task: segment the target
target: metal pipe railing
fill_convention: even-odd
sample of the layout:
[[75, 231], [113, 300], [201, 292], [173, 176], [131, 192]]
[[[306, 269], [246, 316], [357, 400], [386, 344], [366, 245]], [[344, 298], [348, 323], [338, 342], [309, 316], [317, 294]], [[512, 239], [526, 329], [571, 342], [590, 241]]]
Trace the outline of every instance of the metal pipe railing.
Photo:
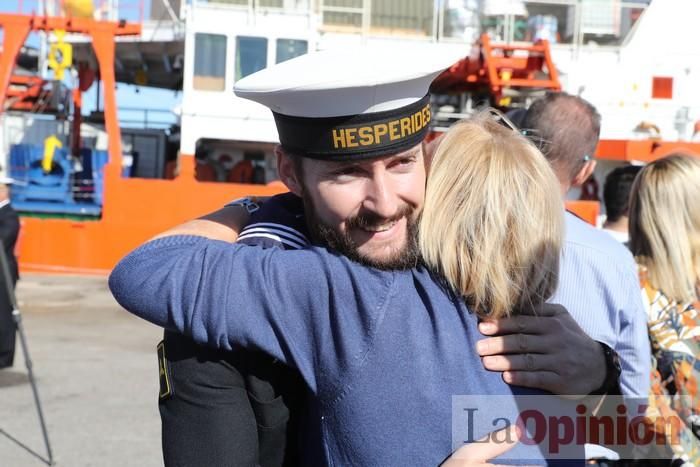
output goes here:
[[[126, 19], [132, 21], [142, 22], [145, 17], [145, 0], [93, 0], [93, 19], [116, 21], [120, 19]], [[18, 0], [16, 9], [16, 13], [23, 14], [31, 14], [55, 16], [67, 16], [67, 11], [66, 6], [69, 5], [68, 0]], [[154, 1], [164, 1], [162, 0], [151, 0]]]

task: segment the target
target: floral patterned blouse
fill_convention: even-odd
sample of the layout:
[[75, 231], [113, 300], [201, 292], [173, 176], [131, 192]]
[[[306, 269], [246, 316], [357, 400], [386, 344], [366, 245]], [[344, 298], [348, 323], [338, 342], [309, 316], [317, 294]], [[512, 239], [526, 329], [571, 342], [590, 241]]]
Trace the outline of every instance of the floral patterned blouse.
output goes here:
[[640, 276], [644, 299], [648, 316], [648, 326], [652, 352], [652, 379], [650, 403], [647, 414], [652, 420], [656, 417], [661, 416], [666, 419], [676, 414], [683, 422], [676, 442], [670, 442], [671, 433], [666, 433], [667, 441], [671, 446], [672, 457], [700, 467], [700, 441], [696, 433], [700, 433], [700, 398], [698, 392], [698, 384], [700, 377], [700, 318], [698, 302], [681, 304], [668, 298], [663, 292], [650, 285], [642, 268], [640, 268]]

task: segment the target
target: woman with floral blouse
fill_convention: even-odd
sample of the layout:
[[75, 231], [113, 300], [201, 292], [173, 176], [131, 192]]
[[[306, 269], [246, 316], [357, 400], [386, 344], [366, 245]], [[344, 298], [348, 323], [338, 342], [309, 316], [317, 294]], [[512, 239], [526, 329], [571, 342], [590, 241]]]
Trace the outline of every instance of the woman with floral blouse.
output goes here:
[[700, 398], [698, 392], [700, 377], [700, 319], [698, 304], [700, 280], [700, 158], [686, 155], [672, 155], [648, 164], [638, 175], [632, 190], [630, 202], [630, 247], [639, 264], [641, 284], [646, 305], [653, 360], [652, 373], [652, 393], [648, 414], [652, 419], [657, 416], [679, 416], [684, 423], [676, 437], [672, 430], [667, 430], [667, 443], [675, 460], [700, 465]]

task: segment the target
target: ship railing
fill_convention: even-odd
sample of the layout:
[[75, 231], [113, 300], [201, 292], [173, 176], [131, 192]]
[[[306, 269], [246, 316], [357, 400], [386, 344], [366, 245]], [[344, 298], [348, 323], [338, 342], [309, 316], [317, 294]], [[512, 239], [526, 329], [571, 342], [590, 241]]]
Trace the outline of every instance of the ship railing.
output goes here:
[[301, 2], [293, 2], [293, 6], [288, 4], [285, 0], [188, 0], [187, 3], [195, 8], [201, 6], [213, 6], [241, 10], [247, 10], [252, 14], [259, 12], [275, 11], [282, 12], [286, 12], [309, 13], [313, 11], [313, 5], [317, 0], [308, 0]]
[[473, 43], [485, 31], [494, 42], [510, 44], [531, 43], [539, 39], [548, 39], [554, 48], [562, 51], [604, 47], [611, 49], [620, 48], [649, 4], [649, 0], [599, 0], [595, 1], [567, 0], [521, 0], [510, 2], [493, 2], [492, 6], [478, 9], [454, 2], [427, 0], [310, 0], [302, 3], [284, 0], [191, 0], [189, 4], [246, 10], [252, 14], [279, 11], [287, 13], [304, 11], [318, 16], [321, 31], [329, 33], [351, 33], [369, 37], [399, 36], [430, 41]]
[[[522, 5], [521, 12], [516, 9], [497, 11], [482, 10], [478, 11], [449, 7], [451, 3], [426, 0], [307, 0], [302, 2], [285, 0], [150, 0], [152, 17], [155, 5], [162, 10], [158, 18], [176, 21], [183, 18], [184, 7], [210, 6], [248, 11], [251, 16], [275, 12], [318, 15], [323, 32], [348, 32], [368, 36], [400, 35], [442, 42], [457, 41], [471, 43], [483, 32], [488, 32], [493, 41], [507, 43], [531, 42], [545, 35], [555, 49], [575, 51], [592, 47], [619, 48], [633, 29], [634, 24], [648, 6], [649, 0], [599, 0], [595, 2], [582, 2], [578, 0], [524, 0], [512, 3]], [[94, 0], [96, 14], [103, 16], [99, 19], [144, 21], [145, 0]], [[49, 14], [58, 15], [69, 0], [18, 0], [16, 8], [23, 13]]]
[[144, 21], [145, 4], [145, 0], [99, 0], [95, 2], [95, 10], [101, 15], [98, 19], [114, 21], [123, 20], [133, 21], [141, 23]]
[[316, 9], [315, 4], [321, 0], [305, 0], [301, 1], [279, 0], [182, 0], [181, 9], [181, 18], [186, 15], [184, 7], [188, 7], [193, 10], [212, 8], [219, 10], [227, 10], [245, 14], [251, 24], [254, 24], [259, 17], [263, 17], [280, 15], [287, 16], [291, 15], [304, 18], [308, 18], [310, 25], [314, 19]]
[[119, 122], [122, 127], [149, 129], [167, 129], [178, 123], [177, 117], [172, 110], [167, 109], [151, 108], [129, 107], [119, 107]]
[[[145, 11], [145, 0], [94, 0], [92, 13], [93, 19], [113, 21], [124, 20], [139, 22], [143, 22]], [[16, 13], [55, 16], [72, 16], [80, 14], [80, 12], [71, 10], [71, 5], [69, 0], [18, 0], [17, 4]], [[165, 1], [169, 4], [168, 0]]]

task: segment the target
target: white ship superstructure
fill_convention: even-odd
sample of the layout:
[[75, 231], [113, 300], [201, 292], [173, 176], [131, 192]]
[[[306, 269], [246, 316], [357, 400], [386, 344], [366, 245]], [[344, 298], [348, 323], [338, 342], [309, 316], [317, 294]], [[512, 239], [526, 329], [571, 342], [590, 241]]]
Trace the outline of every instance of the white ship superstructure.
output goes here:
[[[481, 33], [487, 32], [493, 42], [520, 43], [548, 39], [564, 91], [583, 96], [597, 106], [603, 116], [603, 139], [624, 140], [654, 137], [672, 141], [693, 139], [695, 122], [700, 118], [700, 93], [698, 85], [700, 56], [694, 49], [692, 20], [700, 13], [700, 3], [694, 0], [621, 1], [617, 0], [190, 0], [152, 0], [150, 15], [143, 20], [142, 36], [118, 38], [116, 53], [117, 81], [182, 91], [181, 104], [175, 110], [179, 125], [168, 131], [169, 150], [159, 168], [174, 160], [173, 147], [182, 156], [196, 156], [199, 167], [209, 165], [212, 170], [201, 170], [203, 179], [227, 180], [226, 173], [240, 161], [248, 160], [264, 171], [263, 182], [275, 178], [273, 148], [278, 139], [271, 115], [263, 106], [235, 97], [232, 89], [237, 80], [263, 68], [303, 53], [324, 49], [342, 49], [360, 44], [405, 48], [431, 47], [435, 53], [466, 57]], [[139, 4], [139, 0], [114, 0], [96, 13], [110, 19], [118, 18], [125, 5]], [[76, 37], [74, 43], [76, 59], [95, 60], [88, 43]], [[462, 108], [452, 109], [457, 114], [467, 114], [475, 104], [467, 98]]]

